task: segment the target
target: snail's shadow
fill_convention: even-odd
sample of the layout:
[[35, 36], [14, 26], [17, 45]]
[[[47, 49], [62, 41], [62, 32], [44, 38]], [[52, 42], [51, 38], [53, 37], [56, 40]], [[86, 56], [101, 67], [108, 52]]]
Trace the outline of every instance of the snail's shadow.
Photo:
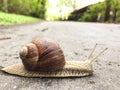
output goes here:
[[[93, 75], [92, 75], [80, 77], [27, 77], [15, 75], [9, 74], [5, 72], [1, 72], [0, 70], [0, 74], [5, 75], [5, 77], [12, 78], [9, 80], [13, 80], [14, 78], [15, 82], [14, 80], [16, 87], [17, 85], [20, 89], [22, 84], [22, 87], [31, 87], [40, 86], [38, 85], [45, 87], [50, 87], [60, 84], [61, 86], [61, 83], [65, 83], [67, 86], [67, 82], [69, 86], [70, 85], [72, 81], [73, 83], [79, 81], [81, 82], [84, 81], [84, 80], [88, 82], [91, 78], [95, 77], [94, 73]], [[19, 83], [22, 82], [21, 84]]]

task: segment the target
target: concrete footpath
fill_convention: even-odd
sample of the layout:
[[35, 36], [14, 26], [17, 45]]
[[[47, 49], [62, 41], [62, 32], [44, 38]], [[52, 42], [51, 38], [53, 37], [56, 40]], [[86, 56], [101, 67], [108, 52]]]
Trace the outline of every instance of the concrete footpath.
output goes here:
[[13, 64], [20, 63], [21, 61], [19, 57], [19, 52], [20, 48], [31, 41], [37, 37], [47, 37], [57, 41], [60, 45], [64, 52], [66, 61], [67, 60], [86, 60], [91, 50], [97, 42], [98, 46], [94, 54], [94, 56], [98, 53], [103, 49], [107, 47], [109, 49], [93, 64], [94, 68], [94, 74], [91, 76], [79, 78], [28, 78], [10, 75], [2, 72], [0, 70], [0, 90], [120, 90], [120, 25], [118, 24], [108, 24], [92, 23], [70, 22], [41, 22], [43, 23], [38, 23], [22, 25], [4, 27], [0, 27], [0, 68], [8, 66]]

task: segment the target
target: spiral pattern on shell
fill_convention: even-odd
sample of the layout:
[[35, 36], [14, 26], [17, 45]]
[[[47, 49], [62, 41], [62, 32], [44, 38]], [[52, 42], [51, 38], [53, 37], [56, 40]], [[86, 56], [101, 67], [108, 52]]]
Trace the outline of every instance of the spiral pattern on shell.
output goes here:
[[24, 66], [27, 70], [38, 71], [53, 71], [62, 70], [65, 64], [65, 60], [63, 52], [59, 45], [54, 41], [50, 39], [46, 38], [39, 38], [32, 41], [32, 42], [23, 47], [20, 51], [20, 57], [22, 60]]

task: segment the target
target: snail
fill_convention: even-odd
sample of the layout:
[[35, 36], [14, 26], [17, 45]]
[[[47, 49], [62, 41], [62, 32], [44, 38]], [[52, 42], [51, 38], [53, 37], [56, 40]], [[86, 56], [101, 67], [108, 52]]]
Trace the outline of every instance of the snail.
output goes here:
[[22, 63], [12, 65], [1, 69], [1, 70], [10, 74], [22, 76], [29, 77], [79, 77], [91, 75], [93, 74], [93, 70], [92, 63], [96, 61], [96, 60], [103, 52], [107, 50], [107, 48], [106, 48], [102, 51], [95, 57], [93, 59], [92, 55], [97, 45], [97, 43], [91, 52], [87, 60], [83, 61], [65, 61], [65, 57], [63, 52], [58, 43], [57, 43], [53, 40], [46, 38], [37, 38], [25, 46], [21, 49], [19, 54], [22, 61]]

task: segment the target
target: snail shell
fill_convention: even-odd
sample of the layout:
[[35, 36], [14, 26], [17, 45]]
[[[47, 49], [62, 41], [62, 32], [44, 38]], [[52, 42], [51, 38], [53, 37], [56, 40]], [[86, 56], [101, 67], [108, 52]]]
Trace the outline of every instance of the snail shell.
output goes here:
[[92, 55], [97, 45], [98, 44], [96, 44], [87, 60], [83, 61], [65, 61], [64, 55], [62, 50], [58, 44], [54, 41], [50, 39], [46, 38], [39, 38], [32, 41], [32, 42], [23, 47], [20, 51], [20, 58], [22, 59], [22, 63], [18, 64], [15, 64], [1, 69], [1, 70], [10, 74], [19, 75], [19, 76], [32, 77], [78, 77], [91, 75], [93, 72], [92, 64], [103, 52], [107, 50], [107, 48], [106, 48], [102, 51], [95, 57], [93, 59]]
[[59, 45], [54, 41], [50, 39], [46, 38], [39, 38], [32, 41], [32, 42], [23, 47], [20, 51], [20, 58], [21, 58], [24, 65], [27, 70], [38, 71], [53, 71], [62, 70], [65, 64], [65, 60], [63, 52]]

